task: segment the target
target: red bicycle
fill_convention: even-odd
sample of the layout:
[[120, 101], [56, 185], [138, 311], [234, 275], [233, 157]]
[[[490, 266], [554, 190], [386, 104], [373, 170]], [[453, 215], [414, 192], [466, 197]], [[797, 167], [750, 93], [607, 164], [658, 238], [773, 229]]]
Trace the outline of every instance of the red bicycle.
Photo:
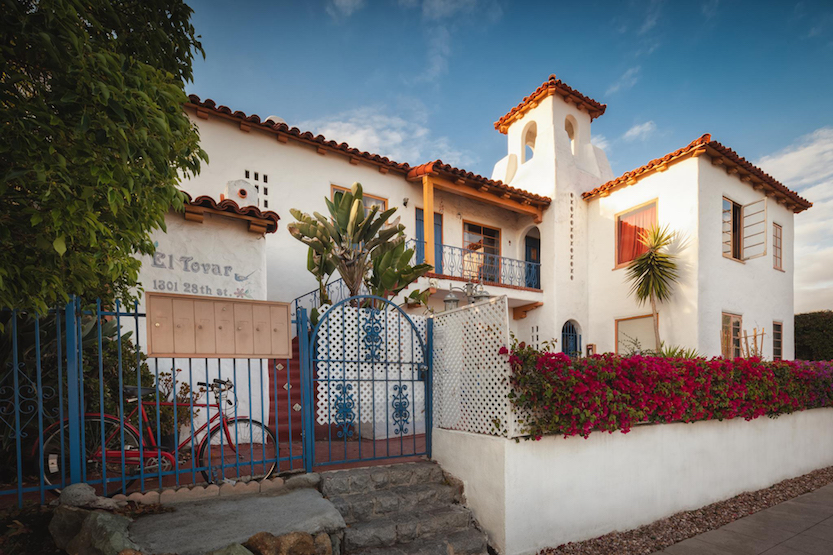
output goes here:
[[[223, 395], [227, 394], [225, 401], [230, 408], [236, 405], [227, 397], [233, 394], [234, 385], [231, 381], [215, 379], [211, 384], [197, 382], [215, 395], [216, 403], [198, 403], [171, 401], [142, 400], [145, 396], [157, 394], [155, 387], [122, 386], [125, 402], [137, 405], [125, 418], [105, 413], [86, 413], [84, 417], [84, 434], [86, 473], [83, 480], [92, 484], [108, 483], [107, 494], [112, 495], [122, 492], [143, 475], [148, 479], [173, 475], [179, 461], [179, 473], [191, 473], [199, 470], [207, 482], [240, 481], [258, 480], [270, 476], [277, 466], [278, 448], [275, 436], [266, 425], [248, 417], [228, 417], [223, 406]], [[146, 407], [175, 407], [179, 410], [206, 409], [211, 416], [198, 429], [193, 426], [191, 433], [172, 449], [159, 445]], [[60, 429], [57, 423], [44, 431], [43, 456], [44, 481], [49, 485], [59, 485], [68, 471], [63, 468], [65, 448], [69, 435], [69, 425], [66, 420]], [[186, 467], [192, 452], [196, 453], [197, 467]], [[142, 434], [132, 422], [138, 414], [141, 421]], [[33, 454], [37, 459], [37, 446]], [[187, 448], [196, 443], [196, 448]]]

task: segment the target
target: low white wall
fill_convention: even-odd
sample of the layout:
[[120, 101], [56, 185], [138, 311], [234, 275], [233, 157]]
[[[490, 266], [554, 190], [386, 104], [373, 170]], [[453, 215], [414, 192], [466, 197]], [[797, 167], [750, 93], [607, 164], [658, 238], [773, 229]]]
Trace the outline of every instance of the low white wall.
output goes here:
[[488, 535], [490, 544], [501, 549], [506, 544], [505, 529], [506, 516], [505, 467], [504, 463], [506, 439], [492, 436], [434, 428], [432, 438], [432, 458], [438, 462], [444, 470], [463, 480], [467, 505], [483, 529]]
[[783, 480], [833, 464], [833, 409], [825, 407], [770, 419], [713, 421], [695, 423], [639, 426], [627, 434], [594, 433], [587, 439], [549, 436], [538, 442], [511, 440], [444, 430], [434, 430], [433, 456], [442, 466], [464, 482], [469, 505], [499, 551], [506, 555], [534, 553], [541, 549], [595, 537], [612, 531], [632, 529], [684, 510], [691, 510], [745, 492], [764, 488]]

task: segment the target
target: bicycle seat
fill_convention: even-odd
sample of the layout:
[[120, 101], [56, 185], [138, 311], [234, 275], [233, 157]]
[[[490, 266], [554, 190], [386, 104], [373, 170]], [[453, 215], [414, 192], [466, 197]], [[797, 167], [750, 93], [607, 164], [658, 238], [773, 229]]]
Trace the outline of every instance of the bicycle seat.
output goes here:
[[126, 397], [135, 397], [144, 396], [156, 393], [156, 389], [152, 387], [125, 386], [124, 386], [122, 386], [123, 392]]

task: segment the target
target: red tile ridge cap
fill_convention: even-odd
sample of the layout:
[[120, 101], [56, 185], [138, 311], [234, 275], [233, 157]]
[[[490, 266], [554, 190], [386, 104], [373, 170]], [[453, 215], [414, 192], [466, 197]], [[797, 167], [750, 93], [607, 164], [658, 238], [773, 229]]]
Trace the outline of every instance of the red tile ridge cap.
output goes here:
[[233, 111], [225, 105], [218, 105], [211, 99], [201, 100], [199, 96], [192, 94], [189, 98], [189, 105], [197, 110], [201, 109], [232, 118], [258, 127], [262, 129], [287, 136], [303, 142], [312, 143], [323, 148], [339, 152], [349, 156], [363, 159], [402, 173], [406, 173], [410, 169], [410, 165], [406, 163], [400, 163], [383, 156], [354, 148], [344, 142], [339, 143], [328, 139], [322, 135], [316, 135], [308, 131], [303, 131], [296, 127], [291, 127], [286, 123], [269, 120], [263, 120], [256, 114], [249, 115], [241, 111]]
[[[645, 174], [658, 170], [663, 171], [670, 162], [695, 154], [695, 152], [704, 153], [713, 158], [724, 158], [732, 163], [732, 168], [742, 168], [751, 181], [753, 175], [760, 181], [750, 182], [753, 186], [763, 183], [769, 186], [777, 195], [781, 195], [784, 201], [795, 205], [794, 212], [798, 213], [812, 206], [812, 203], [784, 185], [758, 167], [749, 162], [731, 149], [712, 139], [711, 134], [706, 133], [685, 146], [660, 158], [655, 159], [640, 167], [628, 172], [593, 189], [582, 194], [583, 199], [588, 200], [600, 196], [605, 196], [614, 189], [624, 185], [632, 185]], [[740, 179], [739, 169], [737, 173]]]
[[193, 199], [188, 193], [185, 193], [186, 198], [185, 205], [195, 206], [232, 214], [241, 215], [261, 220], [265, 223], [267, 233], [273, 233], [277, 230], [280, 217], [276, 212], [270, 210], [262, 211], [256, 206], [250, 205], [241, 207], [233, 199], [224, 199], [219, 202], [212, 197], [207, 195], [200, 195]]
[[551, 198], [535, 194], [528, 191], [510, 186], [499, 180], [494, 180], [475, 173], [446, 164], [442, 160], [438, 159], [411, 168], [407, 175], [408, 180], [415, 180], [420, 178], [425, 175], [435, 175], [444, 174], [448, 175], [502, 191], [542, 205], [548, 205], [552, 202]]
[[494, 123], [495, 129], [505, 134], [510, 123], [538, 104], [544, 98], [557, 94], [567, 102], [574, 102], [579, 108], [583, 108], [589, 113], [592, 120], [604, 114], [607, 106], [575, 90], [552, 74], [549, 78], [532, 93], [524, 98], [520, 103], [511, 109]]

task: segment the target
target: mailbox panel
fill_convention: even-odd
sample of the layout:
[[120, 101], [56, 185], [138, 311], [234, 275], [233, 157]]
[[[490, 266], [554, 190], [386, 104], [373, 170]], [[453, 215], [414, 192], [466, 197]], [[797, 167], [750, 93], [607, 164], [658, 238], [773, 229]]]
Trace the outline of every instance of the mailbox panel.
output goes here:
[[254, 353], [271, 353], [271, 323], [270, 306], [260, 304], [256, 304], [252, 306], [254, 330]]
[[289, 303], [282, 303], [170, 294], [166, 293], [146, 293], [148, 340], [147, 354], [151, 357], [212, 358], [267, 358], [272, 359], [291, 358], [290, 307]]
[[216, 348], [214, 301], [194, 300], [194, 316], [196, 325], [195, 336], [195, 349], [196, 353], [205, 354], [216, 354]]
[[275, 354], [275, 358], [292, 358], [290, 326], [290, 313], [289, 304], [285, 305], [274, 305], [270, 307], [270, 319], [271, 325], [270, 329], [271, 339], [271, 350]]
[[215, 321], [216, 355], [235, 355], [234, 313], [233, 304], [230, 302], [214, 302]]
[[181, 354], [194, 354], [196, 351], [195, 338], [194, 299], [182, 299], [174, 298], [172, 300], [174, 331], [174, 348], [176, 353]]
[[173, 320], [173, 312], [172, 299], [168, 298], [159, 298], [150, 303], [147, 310], [149, 331], [148, 335], [149, 341], [149, 348], [152, 346], [154, 350], [167, 353], [174, 352], [174, 339], [172, 322]]
[[235, 355], [250, 355], [254, 354], [253, 322], [253, 314], [252, 305], [248, 303], [234, 303], [235, 341]]

